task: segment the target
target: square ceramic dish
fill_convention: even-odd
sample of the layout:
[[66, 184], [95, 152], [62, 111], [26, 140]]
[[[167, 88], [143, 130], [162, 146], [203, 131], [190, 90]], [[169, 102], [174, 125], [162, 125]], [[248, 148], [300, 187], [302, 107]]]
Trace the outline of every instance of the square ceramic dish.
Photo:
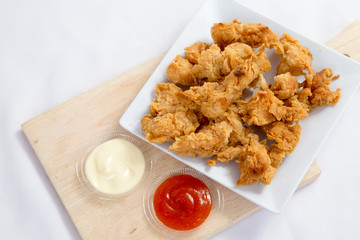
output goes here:
[[251, 10], [235, 1], [227, 1], [207, 0], [173, 45], [129, 107], [120, 120], [120, 124], [130, 132], [145, 140], [141, 127], [140, 121], [145, 113], [149, 113], [149, 105], [156, 95], [154, 89], [157, 83], [167, 81], [165, 74], [167, 66], [178, 53], [184, 55], [184, 48], [197, 41], [213, 42], [210, 32], [211, 26], [217, 22], [229, 22], [236, 19], [244, 23], [254, 22], [255, 23], [262, 22], [280, 36], [285, 32], [290, 34], [297, 39], [313, 53], [313, 67], [316, 72], [324, 68], [331, 67], [335, 75], [340, 74], [340, 78], [332, 83], [330, 87], [333, 91], [338, 88], [342, 88], [342, 98], [336, 106], [326, 106], [314, 109], [307, 118], [300, 123], [302, 128], [301, 139], [293, 153], [285, 158], [271, 184], [267, 186], [260, 184], [245, 186], [235, 186], [240, 173], [237, 165], [234, 161], [229, 163], [219, 163], [213, 167], [209, 167], [204, 159], [187, 157], [181, 157], [173, 152], [168, 152], [169, 143], [153, 145], [177, 159], [258, 205], [275, 213], [279, 213], [283, 208], [294, 192], [310, 166], [324, 142], [335, 125], [347, 104], [359, 85], [360, 81], [360, 64], [345, 56], [320, 44], [314, 42]]

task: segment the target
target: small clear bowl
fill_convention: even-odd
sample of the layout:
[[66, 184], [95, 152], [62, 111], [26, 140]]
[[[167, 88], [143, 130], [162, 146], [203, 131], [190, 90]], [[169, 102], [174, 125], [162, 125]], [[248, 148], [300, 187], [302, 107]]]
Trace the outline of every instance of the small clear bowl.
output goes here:
[[[89, 142], [80, 153], [76, 163], [76, 171], [77, 177], [80, 182], [85, 188], [89, 193], [99, 200], [113, 202], [122, 199], [127, 195], [139, 192], [146, 188], [149, 183], [149, 178], [153, 178], [154, 174], [154, 167], [156, 160], [152, 157], [151, 150], [151, 145], [145, 143], [130, 135], [120, 132], [112, 132], [105, 134], [101, 135], [89, 140]], [[143, 154], [145, 162], [145, 168], [144, 173], [141, 179], [138, 184], [131, 189], [125, 192], [118, 194], [108, 194], [100, 191], [93, 186], [88, 179], [86, 175], [85, 165], [88, 157], [95, 148], [101, 144], [108, 141], [114, 139], [122, 139], [132, 143], [138, 147]]]
[[[177, 168], [163, 174], [154, 181], [152, 185], [147, 188], [144, 192], [143, 197], [143, 210], [146, 218], [150, 225], [161, 234], [169, 239], [186, 239], [196, 237], [203, 238], [206, 234], [206, 232], [212, 229], [218, 216], [222, 214], [224, 206], [223, 192], [221, 190], [214, 181], [210, 179], [201, 173], [191, 168]], [[209, 215], [205, 221], [199, 226], [193, 229], [189, 230], [175, 230], [164, 225], [157, 217], [154, 209], [153, 200], [155, 192], [160, 185], [167, 179], [174, 176], [183, 174], [190, 175], [200, 180], [209, 188], [212, 198], [212, 208]]]

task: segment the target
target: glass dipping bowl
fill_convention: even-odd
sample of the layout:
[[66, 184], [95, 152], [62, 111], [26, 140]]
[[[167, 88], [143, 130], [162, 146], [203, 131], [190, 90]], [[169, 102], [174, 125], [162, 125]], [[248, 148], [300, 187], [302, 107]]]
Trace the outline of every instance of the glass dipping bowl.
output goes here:
[[[127, 196], [127, 195], [142, 191], [148, 187], [146, 186], [150, 183], [149, 178], [152, 178], [154, 173], [154, 167], [156, 160], [152, 157], [151, 150], [152, 146], [145, 142], [143, 142], [132, 136], [125, 133], [119, 132], [112, 132], [91, 138], [80, 152], [79, 156], [76, 163], [76, 171], [77, 177], [80, 182], [84, 187], [91, 195], [99, 200], [113, 202], [121, 199]], [[113, 139], [122, 139], [127, 141], [133, 144], [138, 147], [141, 151], [144, 157], [145, 163], [145, 169], [143, 175], [138, 183], [134, 187], [127, 191], [117, 194], [111, 194], [105, 193], [99, 190], [92, 185], [89, 180], [86, 174], [86, 162], [89, 156], [93, 151], [97, 147], [101, 144]]]
[[[146, 218], [150, 225], [157, 231], [161, 234], [169, 239], [187, 239], [191, 237], [197, 237], [206, 236], [206, 231], [213, 226], [214, 222], [217, 218], [222, 212], [224, 207], [223, 193], [214, 181], [210, 179], [201, 173], [191, 168], [178, 168], [164, 173], [159, 177], [144, 191], [143, 198], [143, 210]], [[186, 174], [196, 178], [200, 180], [209, 188], [212, 198], [212, 208], [209, 215], [205, 221], [199, 226], [193, 229], [189, 230], [175, 230], [168, 227], [160, 221], [157, 217], [154, 209], [153, 200], [155, 192], [160, 185], [167, 179], [174, 176]]]

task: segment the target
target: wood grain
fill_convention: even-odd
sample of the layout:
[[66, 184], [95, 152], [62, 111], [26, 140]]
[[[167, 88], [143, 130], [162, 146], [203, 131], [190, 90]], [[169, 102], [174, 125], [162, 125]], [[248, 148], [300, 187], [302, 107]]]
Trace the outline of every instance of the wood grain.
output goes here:
[[335, 49], [335, 50], [348, 56], [355, 60], [360, 62], [360, 30], [359, 32], [360, 26], [360, 21], [355, 21], [333, 39], [326, 44], [329, 47]]
[[[86, 92], [24, 123], [22, 127], [27, 138], [32, 146], [83, 239], [166, 239], [155, 231], [146, 221], [142, 208], [142, 196], [141, 192], [130, 195], [118, 202], [112, 203], [107, 203], [94, 200], [90, 194], [84, 189], [77, 179], [75, 167], [79, 154], [89, 140], [103, 133], [114, 131], [126, 131], [119, 126], [118, 121], [127, 107], [161, 60], [163, 54]], [[259, 207], [224, 187], [218, 185], [224, 193], [225, 205], [223, 213], [215, 218], [209, 219], [212, 228], [192, 237], [192, 239], [200, 239], [207, 238], [261, 209]], [[348, 53], [355, 59], [360, 59], [360, 52], [353, 50], [353, 45], [347, 45], [348, 40], [359, 45], [360, 25], [357, 21], [328, 44], [337, 50]], [[156, 172], [166, 171], [178, 167], [184, 167], [185, 165], [143, 141], [143, 144], [148, 145], [157, 160], [155, 168]], [[320, 169], [315, 161], [301, 183], [300, 188], [316, 179], [320, 173]]]

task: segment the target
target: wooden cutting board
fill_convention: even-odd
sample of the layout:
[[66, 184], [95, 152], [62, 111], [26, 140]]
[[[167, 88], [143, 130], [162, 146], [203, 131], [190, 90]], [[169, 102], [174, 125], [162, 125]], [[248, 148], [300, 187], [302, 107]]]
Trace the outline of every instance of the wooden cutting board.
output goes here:
[[[114, 203], [105, 203], [94, 200], [83, 188], [76, 178], [75, 164], [80, 150], [89, 139], [102, 133], [113, 131], [126, 131], [119, 126], [118, 120], [161, 60], [163, 54], [90, 90], [28, 121], [22, 125], [23, 130], [49, 177], [83, 239], [166, 239], [154, 230], [147, 222], [143, 213], [141, 192], [130, 195], [120, 202]], [[210, 221], [212, 228], [191, 238], [200, 239], [207, 238], [223, 230], [260, 209], [259, 207], [224, 187], [218, 185], [224, 193], [224, 210], [222, 215]], [[356, 60], [360, 60], [360, 22], [355, 22], [327, 45], [341, 52], [349, 55]], [[184, 164], [151, 146], [153, 155], [158, 159], [155, 168], [157, 173], [179, 167], [184, 167]], [[300, 188], [316, 179], [320, 174], [320, 169], [315, 161], [301, 183]], [[146, 145], [151, 145], [142, 141]]]

